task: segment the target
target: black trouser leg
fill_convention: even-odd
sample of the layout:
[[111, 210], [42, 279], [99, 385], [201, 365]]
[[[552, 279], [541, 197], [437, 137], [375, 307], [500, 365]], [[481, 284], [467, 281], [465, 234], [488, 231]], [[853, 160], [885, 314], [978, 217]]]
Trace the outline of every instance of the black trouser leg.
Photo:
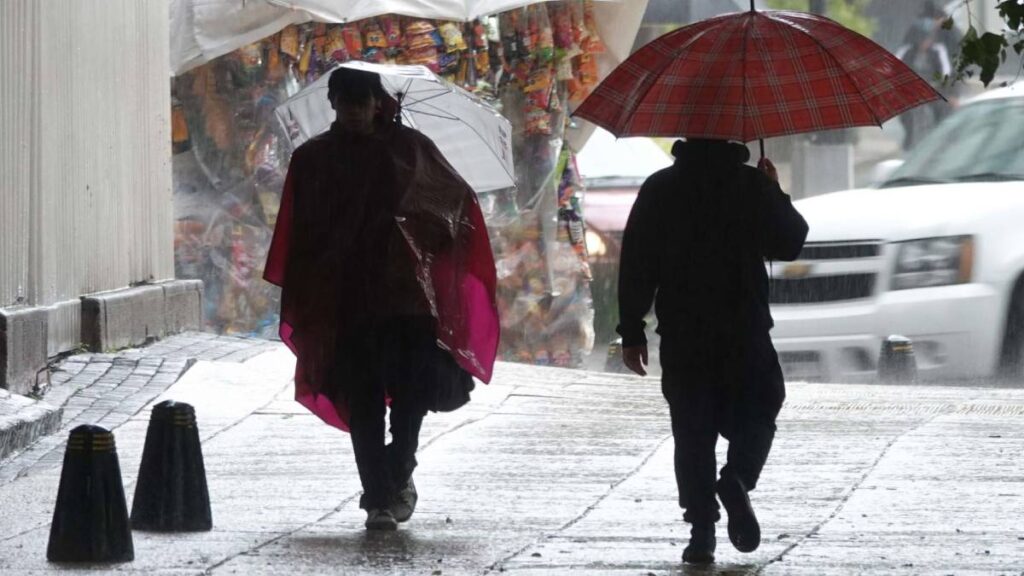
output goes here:
[[669, 405], [675, 446], [674, 460], [675, 472], [679, 494], [679, 506], [684, 509], [684, 520], [694, 525], [704, 525], [716, 522], [719, 518], [719, 508], [715, 493], [715, 484], [717, 471], [715, 450], [718, 436], [718, 416], [720, 400], [712, 374], [690, 360], [689, 347], [666, 346], [663, 340], [662, 351], [662, 391]]
[[729, 441], [727, 463], [722, 470], [722, 475], [735, 474], [749, 491], [754, 489], [769, 455], [776, 430], [776, 419], [785, 398], [784, 380], [775, 350], [769, 338], [765, 336], [749, 343], [744, 355], [740, 385], [729, 409], [731, 414], [730, 425], [723, 429], [723, 434]]
[[355, 458], [364, 492], [360, 500], [360, 507], [367, 510], [387, 507], [393, 490], [392, 480], [385, 452], [385, 407], [384, 388], [371, 380], [366, 386], [350, 395], [349, 399], [351, 412], [349, 423]]
[[679, 495], [679, 505], [684, 511], [684, 520], [694, 525], [704, 525], [716, 522], [719, 518], [719, 508], [715, 494], [715, 485], [717, 469], [715, 449], [718, 435], [716, 431], [695, 429], [688, 425], [685, 408], [670, 405], [670, 409], [675, 446], [674, 459], [675, 473]]
[[415, 398], [393, 398], [390, 415], [392, 442], [388, 445], [387, 454], [393, 482], [395, 487], [402, 487], [412, 475], [417, 463], [415, 455], [418, 448], [420, 431], [427, 409]]
[[[350, 411], [349, 422], [356, 462], [363, 488], [360, 506], [366, 510], [388, 507], [397, 488], [408, 480], [417, 463], [415, 458], [422, 421], [427, 411], [424, 395], [423, 374], [429, 374], [429, 362], [435, 361], [436, 347], [432, 319], [428, 317], [387, 317], [364, 322], [345, 339], [339, 353], [345, 361], [339, 373], [350, 380], [345, 383]], [[385, 447], [385, 395], [391, 396], [391, 425], [392, 443]]]

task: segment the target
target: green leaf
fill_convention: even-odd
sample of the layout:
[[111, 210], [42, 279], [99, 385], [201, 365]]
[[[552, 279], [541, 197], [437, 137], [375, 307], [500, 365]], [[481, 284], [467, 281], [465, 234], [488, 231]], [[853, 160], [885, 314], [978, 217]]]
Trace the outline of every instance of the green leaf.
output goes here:
[[997, 53], [1009, 44], [1006, 38], [1000, 34], [990, 33], [992, 32], [987, 32], [982, 35], [980, 40], [984, 46], [985, 53], [993, 54]]
[[1024, 22], [1024, 4], [1020, 4], [1017, 0], [1005, 0], [997, 5], [1001, 17], [1006, 21], [1009, 28], [1014, 31], [1019, 30]]
[[954, 25], [954, 21], [952, 17], [949, 17], [942, 22], [941, 27], [944, 30], [950, 30], [952, 29]]

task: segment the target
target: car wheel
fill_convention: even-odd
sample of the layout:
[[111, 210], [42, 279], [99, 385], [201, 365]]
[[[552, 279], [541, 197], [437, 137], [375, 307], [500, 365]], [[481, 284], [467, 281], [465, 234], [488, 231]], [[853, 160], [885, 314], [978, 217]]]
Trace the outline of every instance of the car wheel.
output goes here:
[[1015, 287], [1008, 312], [1006, 330], [1002, 350], [999, 374], [1001, 378], [1018, 381], [1024, 379], [1024, 278], [1021, 278]]

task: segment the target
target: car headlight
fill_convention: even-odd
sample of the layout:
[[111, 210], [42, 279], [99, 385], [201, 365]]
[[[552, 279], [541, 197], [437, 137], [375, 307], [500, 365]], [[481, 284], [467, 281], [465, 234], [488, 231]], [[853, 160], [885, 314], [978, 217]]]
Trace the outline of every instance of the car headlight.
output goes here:
[[895, 268], [892, 283], [892, 290], [952, 285], [971, 282], [974, 244], [972, 236], [951, 236], [918, 240], [899, 243]]

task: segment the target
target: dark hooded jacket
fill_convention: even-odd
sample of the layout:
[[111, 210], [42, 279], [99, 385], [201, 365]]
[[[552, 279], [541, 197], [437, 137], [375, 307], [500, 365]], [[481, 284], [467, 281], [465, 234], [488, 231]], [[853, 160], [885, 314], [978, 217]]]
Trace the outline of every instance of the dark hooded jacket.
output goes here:
[[650, 176], [642, 186], [629, 217], [623, 239], [619, 283], [620, 334], [626, 347], [646, 343], [644, 318], [654, 302], [659, 332], [663, 337], [698, 337], [716, 335], [741, 337], [767, 333], [774, 324], [769, 311], [769, 283], [764, 260], [793, 260], [798, 257], [809, 228], [778, 185], [759, 170], [744, 164], [750, 158], [746, 147], [721, 141], [678, 142], [673, 146], [675, 164]]

